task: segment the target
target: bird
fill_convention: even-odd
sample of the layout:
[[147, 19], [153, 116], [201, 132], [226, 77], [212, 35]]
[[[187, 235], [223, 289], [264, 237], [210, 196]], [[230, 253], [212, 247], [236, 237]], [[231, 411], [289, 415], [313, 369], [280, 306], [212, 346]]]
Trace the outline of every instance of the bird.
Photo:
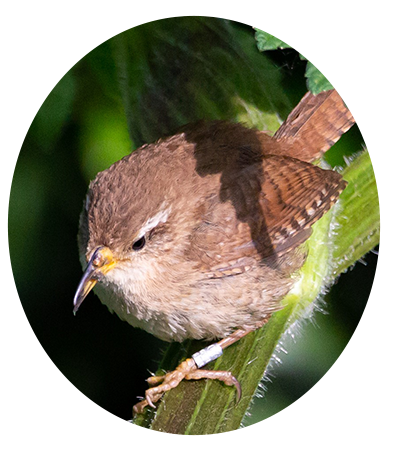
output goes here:
[[84, 272], [74, 297], [74, 314], [93, 287], [103, 305], [134, 327], [141, 328], [162, 340], [180, 342], [190, 339], [217, 341], [180, 363], [176, 369], [162, 376], [150, 376], [144, 399], [134, 406], [134, 413], [141, 413], [147, 405], [154, 408], [164, 393], [175, 387], [184, 379], [218, 379], [227, 385], [236, 387], [238, 399], [241, 394], [240, 384], [231, 372], [203, 369], [206, 364], [220, 356], [224, 349], [250, 332], [263, 326], [273, 313], [281, 309], [281, 301], [297, 281], [297, 273], [304, 263], [307, 253], [304, 244], [312, 232], [312, 225], [336, 203], [347, 183], [338, 172], [321, 168], [314, 164], [354, 123], [353, 117], [335, 89], [315, 94], [308, 92], [273, 135], [236, 123], [219, 120], [209, 121], [203, 120], [183, 127], [175, 134], [144, 145], [99, 173], [89, 186], [80, 218], [78, 244]]

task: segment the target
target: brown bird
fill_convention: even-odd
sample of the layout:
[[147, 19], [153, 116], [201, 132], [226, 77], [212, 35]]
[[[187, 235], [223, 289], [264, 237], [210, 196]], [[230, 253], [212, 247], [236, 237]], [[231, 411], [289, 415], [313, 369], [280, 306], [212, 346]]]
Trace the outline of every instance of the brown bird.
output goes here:
[[141, 147], [99, 174], [90, 184], [80, 221], [79, 244], [81, 259], [88, 263], [74, 299], [74, 313], [94, 286], [102, 302], [113, 312], [133, 326], [141, 328], [166, 341], [182, 341], [189, 339], [221, 340], [195, 354], [165, 376], [148, 378], [151, 387], [146, 391], [145, 399], [134, 407], [136, 413], [159, 400], [163, 393], [176, 386], [183, 379], [214, 378], [240, 389], [239, 383], [230, 372], [199, 369], [220, 355], [224, 348], [265, 323], [273, 312], [281, 308], [280, 302], [296, 282], [296, 275], [306, 258], [303, 244], [311, 232], [311, 227], [336, 202], [346, 183], [337, 172], [322, 169], [310, 163], [320, 157], [355, 121], [335, 90], [331, 90], [315, 96], [308, 92], [273, 137], [262, 132], [222, 121], [202, 122], [186, 127], [175, 135]]

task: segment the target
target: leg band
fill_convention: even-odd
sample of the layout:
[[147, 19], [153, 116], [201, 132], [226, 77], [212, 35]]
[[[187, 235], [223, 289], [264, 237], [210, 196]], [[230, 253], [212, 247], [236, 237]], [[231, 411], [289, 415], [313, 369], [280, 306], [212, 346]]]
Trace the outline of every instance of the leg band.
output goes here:
[[221, 346], [217, 343], [215, 343], [197, 352], [192, 355], [192, 359], [195, 361], [197, 368], [200, 368], [204, 366], [208, 363], [215, 360], [222, 355], [223, 351]]

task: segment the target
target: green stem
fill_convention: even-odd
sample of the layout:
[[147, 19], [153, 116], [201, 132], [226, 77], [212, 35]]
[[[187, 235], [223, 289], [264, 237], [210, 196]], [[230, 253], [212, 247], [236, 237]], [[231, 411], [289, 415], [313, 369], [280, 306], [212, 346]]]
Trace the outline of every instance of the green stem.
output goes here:
[[[208, 434], [229, 431], [239, 428], [259, 384], [273, 356], [282, 336], [291, 325], [311, 311], [314, 302], [323, 289], [345, 270], [378, 244], [379, 238], [379, 206], [376, 185], [371, 162], [367, 152], [363, 152], [356, 157], [342, 173], [349, 184], [342, 194], [339, 203], [314, 226], [312, 235], [307, 243], [309, 252], [307, 260], [300, 272], [298, 281], [292, 291], [283, 299], [283, 309], [273, 315], [265, 327], [250, 334], [237, 343], [226, 349], [222, 357], [208, 366], [213, 369], [230, 370], [238, 379], [242, 386], [243, 394], [240, 402], [236, 404], [235, 390], [214, 380], [184, 381], [176, 388], [167, 393], [159, 404], [157, 411], [148, 409], [134, 420], [135, 424], [160, 431], [182, 434]], [[170, 344], [159, 368], [172, 370], [177, 363], [195, 351], [203, 347], [201, 343], [195, 341], [185, 344]]]

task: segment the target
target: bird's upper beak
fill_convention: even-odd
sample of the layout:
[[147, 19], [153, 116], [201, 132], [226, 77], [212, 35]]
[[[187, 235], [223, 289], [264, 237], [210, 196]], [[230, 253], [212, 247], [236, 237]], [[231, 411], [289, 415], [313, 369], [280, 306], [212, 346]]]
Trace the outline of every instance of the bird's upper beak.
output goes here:
[[73, 303], [74, 305], [73, 312], [75, 314], [85, 298], [95, 285], [100, 278], [113, 268], [116, 262], [110, 249], [104, 246], [100, 246], [95, 249], [91, 257], [85, 270], [74, 297]]

